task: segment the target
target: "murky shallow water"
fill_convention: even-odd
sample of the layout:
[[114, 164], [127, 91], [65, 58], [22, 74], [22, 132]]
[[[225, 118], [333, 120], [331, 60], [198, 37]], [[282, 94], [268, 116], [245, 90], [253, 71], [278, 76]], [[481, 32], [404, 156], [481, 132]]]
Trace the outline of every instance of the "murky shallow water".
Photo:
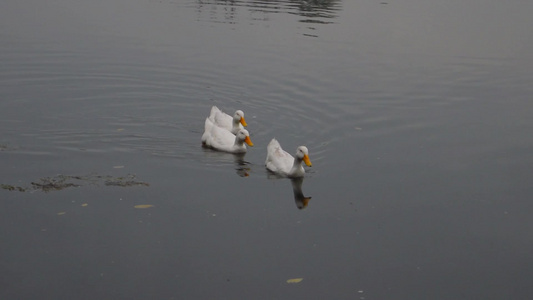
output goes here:
[[[532, 109], [531, 3], [487, 4], [481, 1], [447, 3], [356, 1], [92, 1], [57, 1], [3, 2], [0, 6], [1, 61], [0, 76], [0, 183], [21, 187], [58, 174], [91, 177], [79, 187], [47, 192], [30, 189], [26, 192], [1, 190], [0, 298], [171, 298], [223, 298], [448, 299], [452, 298], [521, 299], [531, 294], [531, 198], [533, 191], [530, 182], [533, 164]], [[213, 104], [228, 112], [243, 109], [255, 144], [243, 158], [200, 148], [204, 120]], [[313, 164], [302, 183], [302, 195], [313, 197], [303, 210], [288, 179], [272, 179], [263, 167], [267, 143], [275, 136], [290, 153], [300, 144], [308, 146]], [[95, 177], [123, 178], [129, 174], [149, 186], [110, 186]], [[304, 278], [300, 283], [286, 283], [292, 278]], [[146, 209], [135, 209], [140, 204], [154, 205]]]

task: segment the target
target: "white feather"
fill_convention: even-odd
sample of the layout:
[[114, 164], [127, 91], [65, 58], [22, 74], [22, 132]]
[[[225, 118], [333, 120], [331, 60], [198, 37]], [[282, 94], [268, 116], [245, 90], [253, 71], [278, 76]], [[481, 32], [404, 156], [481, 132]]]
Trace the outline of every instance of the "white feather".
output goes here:
[[272, 139], [267, 148], [267, 157], [265, 163], [266, 168], [272, 172], [283, 176], [292, 177], [303, 177], [305, 173], [305, 169], [301, 165], [302, 161], [306, 160], [311, 166], [308, 156], [308, 150], [305, 146], [301, 146], [297, 148], [296, 156], [294, 157], [284, 150], [276, 139]]
[[221, 151], [233, 153], [244, 153], [248, 150], [244, 144], [245, 142], [252, 146], [253, 146], [250, 140], [248, 131], [244, 129], [240, 129], [237, 133], [237, 135], [232, 134], [231, 132], [227, 130], [215, 125], [210, 119], [211, 118], [206, 118], [205, 125], [205, 130], [202, 136], [202, 145]]
[[244, 118], [244, 114], [241, 110], [237, 110], [233, 116], [233, 117], [223, 112], [215, 106], [212, 106], [210, 114], [208, 118], [216, 125], [229, 131], [235, 135], [239, 130], [244, 128], [242, 124], [246, 124]]

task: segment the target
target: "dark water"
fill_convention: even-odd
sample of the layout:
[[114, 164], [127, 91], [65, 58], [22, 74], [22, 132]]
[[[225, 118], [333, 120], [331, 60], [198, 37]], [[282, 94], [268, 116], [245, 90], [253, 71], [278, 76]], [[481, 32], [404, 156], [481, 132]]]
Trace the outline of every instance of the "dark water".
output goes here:
[[[533, 30], [533, 4], [526, 1], [491, 3], [484, 1], [165, 1], [137, 0], [87, 1], [4, 1], [0, 5], [0, 184], [0, 299], [528, 299], [533, 293], [533, 184]], [[212, 104], [227, 112], [243, 109], [254, 145], [243, 158], [200, 148], [203, 124]], [[306, 144], [313, 164], [298, 190], [288, 179], [274, 179], [265, 171], [266, 144], [275, 136], [289, 153]], [[43, 184], [51, 181], [80, 185], [44, 191], [31, 182]], [[302, 210], [303, 197], [313, 197]], [[135, 205], [154, 205], [142, 210]], [[299, 284], [286, 282], [301, 277]], [[20, 187], [24, 192], [8, 190]]]

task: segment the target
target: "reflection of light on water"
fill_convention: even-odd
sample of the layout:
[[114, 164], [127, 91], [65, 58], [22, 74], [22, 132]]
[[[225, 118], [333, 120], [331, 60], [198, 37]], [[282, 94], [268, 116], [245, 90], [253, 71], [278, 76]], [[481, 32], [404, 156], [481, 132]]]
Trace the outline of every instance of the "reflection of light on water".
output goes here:
[[[317, 25], [335, 23], [331, 20], [338, 17], [338, 13], [341, 9], [341, 4], [340, 0], [310, 0], [306, 1], [300, 0], [257, 1], [213, 0], [197, 0], [198, 21], [207, 21], [217, 23], [236, 24], [240, 22], [248, 22], [252, 24], [259, 22], [266, 22], [270, 21], [269, 15], [274, 14], [290, 14], [300, 17], [299, 22], [309, 24], [308, 29], [315, 30]], [[307, 36], [317, 36], [312, 34], [303, 34]]]

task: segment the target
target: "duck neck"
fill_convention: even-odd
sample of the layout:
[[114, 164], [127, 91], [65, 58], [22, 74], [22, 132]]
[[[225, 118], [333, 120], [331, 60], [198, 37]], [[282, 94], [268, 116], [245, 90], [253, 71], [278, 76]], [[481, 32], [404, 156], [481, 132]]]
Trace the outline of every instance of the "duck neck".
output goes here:
[[244, 140], [240, 140], [236, 135], [235, 139], [234, 146], [241, 147], [244, 145]]
[[232, 130], [237, 131], [240, 129], [240, 119], [233, 118], [232, 123]]
[[299, 175], [302, 171], [303, 169], [301, 165], [302, 159], [296, 157], [295, 156], [293, 165], [290, 171], [290, 174], [293, 175]]

